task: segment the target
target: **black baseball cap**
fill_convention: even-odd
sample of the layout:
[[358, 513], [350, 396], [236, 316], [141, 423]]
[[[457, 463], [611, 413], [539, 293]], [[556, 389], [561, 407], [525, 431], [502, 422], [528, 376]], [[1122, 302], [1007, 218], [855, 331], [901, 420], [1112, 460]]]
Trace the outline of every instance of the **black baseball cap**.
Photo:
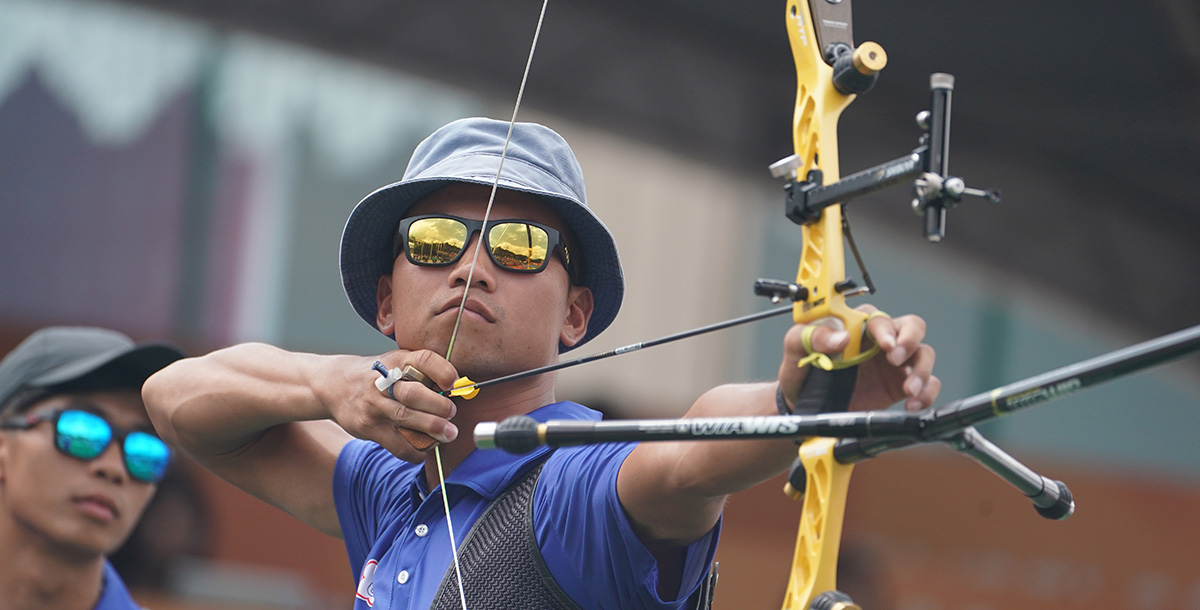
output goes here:
[[169, 364], [184, 357], [183, 353], [174, 347], [163, 343], [136, 344], [128, 337], [117, 331], [93, 327], [49, 327], [34, 332], [0, 361], [0, 412], [4, 411], [9, 401], [22, 390], [33, 388], [45, 388], [82, 380], [94, 375], [120, 373], [122, 379], [128, 379], [131, 389], [139, 389], [145, 379]]

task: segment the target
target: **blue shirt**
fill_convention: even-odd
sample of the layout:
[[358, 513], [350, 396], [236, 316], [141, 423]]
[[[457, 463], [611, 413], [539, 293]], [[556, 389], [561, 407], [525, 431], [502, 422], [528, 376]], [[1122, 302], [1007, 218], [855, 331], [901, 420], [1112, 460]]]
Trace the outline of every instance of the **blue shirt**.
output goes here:
[[125, 585], [109, 562], [105, 559], [104, 566], [104, 574], [103, 589], [99, 601], [93, 610], [141, 610], [140, 606], [133, 601]]
[[[657, 592], [658, 568], [654, 558], [637, 537], [617, 497], [616, 478], [622, 462], [635, 445], [628, 443], [558, 448], [545, 463], [534, 496], [535, 529], [541, 553], [557, 584], [583, 609], [678, 609], [699, 585], [715, 553], [719, 526], [687, 548], [681, 592], [675, 599], [662, 600]], [[355, 440], [342, 449], [336, 468], [333, 489], [341, 528], [353, 570], [359, 581], [354, 608], [427, 609], [451, 563], [448, 528], [440, 490], [426, 491], [422, 465], [407, 464], [372, 442]], [[528, 465], [551, 450], [545, 446], [530, 454], [516, 455], [497, 450], [475, 450], [452, 472], [446, 483], [456, 546], [487, 507]], [[600, 420], [600, 413], [574, 403], [560, 401], [529, 414], [536, 420], [563, 419]]]

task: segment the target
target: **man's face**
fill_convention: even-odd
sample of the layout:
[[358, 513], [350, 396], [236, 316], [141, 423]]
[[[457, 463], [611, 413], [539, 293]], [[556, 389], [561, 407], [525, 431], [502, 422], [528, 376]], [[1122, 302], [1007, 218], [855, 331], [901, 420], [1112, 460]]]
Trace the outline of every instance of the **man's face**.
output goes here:
[[[155, 485], [132, 479], [125, 467], [120, 443], [115, 440], [94, 460], [84, 461], [67, 456], [54, 447], [54, 421], [43, 421], [26, 430], [6, 430], [0, 433], [0, 527], [20, 541], [27, 540], [32, 544], [49, 544], [57, 550], [83, 558], [114, 552], [128, 537], [156, 490]], [[56, 395], [34, 404], [23, 414], [35, 414], [66, 407], [96, 412], [118, 430], [153, 430], [137, 390], [115, 390]]]
[[[460, 259], [445, 267], [414, 266], [403, 253], [395, 259], [391, 276], [381, 278], [378, 295], [379, 313], [377, 321], [382, 332], [394, 332], [398, 346], [404, 349], [429, 349], [445, 355], [469, 275], [471, 283], [451, 359], [460, 373], [480, 380], [556, 362], [559, 340], [570, 346], [583, 337], [592, 308], [591, 293], [586, 288], [570, 286], [565, 265], [556, 254], [539, 273], [517, 273], [498, 267], [482, 249], [471, 273], [471, 264], [480, 235], [473, 235]], [[456, 184], [439, 189], [416, 204], [406, 215], [447, 214], [467, 219], [482, 220], [491, 188], [478, 185]], [[517, 219], [536, 221], [565, 233], [566, 224], [538, 198], [529, 194], [499, 189], [488, 220]]]

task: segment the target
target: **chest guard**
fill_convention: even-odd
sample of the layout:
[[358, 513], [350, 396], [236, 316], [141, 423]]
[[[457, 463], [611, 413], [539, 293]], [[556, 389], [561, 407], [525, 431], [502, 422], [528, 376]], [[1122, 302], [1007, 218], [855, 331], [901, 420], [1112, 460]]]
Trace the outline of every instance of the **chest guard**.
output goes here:
[[[554, 581], [540, 553], [533, 524], [533, 501], [537, 480], [543, 466], [543, 462], [504, 492], [492, 503], [469, 530], [460, 548], [459, 561], [468, 607], [474, 610], [581, 610]], [[452, 565], [446, 572], [430, 610], [461, 610], [462, 606]]]
[[[582, 610], [555, 582], [542, 557], [536, 539], [533, 514], [533, 500], [538, 478], [544, 465], [543, 461], [493, 501], [468, 532], [459, 550], [459, 561], [468, 607], [474, 610]], [[453, 565], [447, 570], [430, 610], [462, 610]], [[683, 607], [698, 610], [708, 610], [711, 606], [717, 575], [715, 563], [701, 587]]]

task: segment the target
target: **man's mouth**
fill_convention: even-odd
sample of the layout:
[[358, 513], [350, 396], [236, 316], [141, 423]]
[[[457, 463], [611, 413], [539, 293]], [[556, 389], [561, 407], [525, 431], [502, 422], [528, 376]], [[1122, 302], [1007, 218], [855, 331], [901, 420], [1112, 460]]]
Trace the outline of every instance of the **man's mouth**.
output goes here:
[[95, 519], [106, 522], [113, 521], [117, 519], [119, 512], [114, 501], [106, 495], [100, 494], [92, 494], [74, 498], [73, 503], [83, 513]]
[[440, 309], [439, 315], [449, 312], [456, 316], [461, 305], [463, 308], [463, 317], [474, 316], [486, 322], [494, 322], [494, 318], [488, 308], [479, 302], [469, 298], [464, 307], [460, 298], [447, 303]]

